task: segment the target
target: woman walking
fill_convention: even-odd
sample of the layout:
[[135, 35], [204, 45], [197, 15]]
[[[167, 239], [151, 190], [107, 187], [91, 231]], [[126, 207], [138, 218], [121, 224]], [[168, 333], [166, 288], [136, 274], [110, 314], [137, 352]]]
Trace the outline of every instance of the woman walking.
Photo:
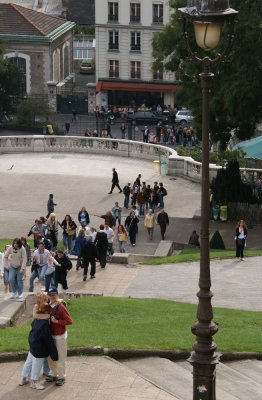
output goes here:
[[119, 224], [117, 232], [117, 237], [119, 245], [119, 249], [120, 253], [125, 253], [125, 245], [127, 241], [127, 233], [123, 225], [121, 224]]
[[63, 243], [65, 252], [69, 254], [71, 253], [73, 240], [75, 239], [77, 226], [75, 222], [72, 220], [71, 216], [67, 214], [64, 219], [60, 225], [63, 229]]
[[58, 241], [58, 221], [57, 221], [55, 213], [51, 213], [47, 221], [47, 228], [50, 234], [50, 238], [52, 245], [52, 250], [55, 251], [57, 247]]
[[237, 223], [235, 235], [236, 247], [236, 257], [239, 258], [240, 261], [243, 261], [244, 255], [244, 248], [246, 245], [247, 228], [246, 224], [244, 220], [241, 220]]
[[24, 276], [26, 267], [27, 257], [25, 248], [23, 247], [21, 239], [15, 238], [12, 243], [12, 246], [7, 249], [4, 255], [5, 262], [10, 262], [9, 273], [9, 282], [11, 286], [12, 292], [11, 298], [16, 298], [17, 296], [19, 301], [23, 301], [24, 281]]

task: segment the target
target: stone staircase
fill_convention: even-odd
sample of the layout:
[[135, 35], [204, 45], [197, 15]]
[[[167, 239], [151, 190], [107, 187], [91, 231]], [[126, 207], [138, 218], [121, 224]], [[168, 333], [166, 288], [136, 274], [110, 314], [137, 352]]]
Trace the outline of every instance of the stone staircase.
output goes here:
[[[192, 376], [192, 367], [188, 362], [184, 361], [173, 362], [163, 358], [152, 358], [135, 359], [123, 360], [123, 364], [133, 370], [141, 376], [155, 385], [173, 396], [177, 400], [192, 400], [193, 387]], [[257, 360], [243, 360], [241, 361], [228, 362], [225, 364], [220, 363], [217, 367], [216, 382], [216, 400], [262, 400], [262, 362]]]

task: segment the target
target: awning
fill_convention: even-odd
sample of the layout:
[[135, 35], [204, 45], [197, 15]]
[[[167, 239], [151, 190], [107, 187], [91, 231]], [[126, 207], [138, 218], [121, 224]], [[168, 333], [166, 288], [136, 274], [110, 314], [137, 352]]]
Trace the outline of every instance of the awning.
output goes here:
[[144, 92], [174, 92], [178, 91], [180, 87], [178, 84], [168, 83], [162, 83], [140, 82], [131, 82], [125, 81], [127, 82], [119, 81], [98, 81], [96, 85], [96, 90], [97, 92], [110, 90], [115, 91], [115, 90], [120, 91], [131, 91], [135, 92], [139, 91]]

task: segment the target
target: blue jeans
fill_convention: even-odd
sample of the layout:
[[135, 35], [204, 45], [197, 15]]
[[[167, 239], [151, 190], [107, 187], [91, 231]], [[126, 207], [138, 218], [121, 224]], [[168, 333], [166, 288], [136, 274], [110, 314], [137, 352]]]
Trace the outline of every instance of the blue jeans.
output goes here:
[[164, 208], [164, 197], [161, 195], [159, 195], [159, 198], [160, 208]]
[[72, 245], [72, 241], [73, 243], [74, 236], [70, 236], [64, 233], [63, 234], [63, 239], [62, 239], [65, 250], [68, 250], [69, 254], [71, 251], [73, 246]]
[[50, 284], [53, 287], [57, 287], [56, 281], [55, 278], [55, 270], [54, 272], [48, 275], [45, 275], [45, 291], [48, 292], [50, 288]]
[[142, 216], [144, 215], [145, 204], [140, 203], [139, 206], [139, 215]]
[[124, 207], [127, 208], [128, 208], [129, 204], [129, 195], [125, 195], [124, 200]]
[[19, 292], [18, 293], [19, 296], [23, 294], [24, 284], [23, 277], [25, 276], [19, 271], [21, 271], [21, 267], [15, 268], [12, 266], [10, 266], [9, 273], [9, 282], [11, 286], [11, 287], [13, 293]]
[[119, 249], [120, 253], [125, 253], [125, 249], [126, 241], [119, 241]]
[[40, 372], [43, 365], [44, 359], [45, 358], [36, 358], [29, 352], [22, 371], [22, 377], [27, 378], [28, 378], [31, 373], [31, 380], [36, 381], [38, 381], [40, 376]]
[[34, 290], [34, 280], [38, 277], [42, 285], [45, 286], [45, 273], [47, 269], [48, 265], [46, 264], [42, 266], [41, 266], [36, 270], [34, 270], [31, 274], [29, 282], [29, 292], [33, 292]]

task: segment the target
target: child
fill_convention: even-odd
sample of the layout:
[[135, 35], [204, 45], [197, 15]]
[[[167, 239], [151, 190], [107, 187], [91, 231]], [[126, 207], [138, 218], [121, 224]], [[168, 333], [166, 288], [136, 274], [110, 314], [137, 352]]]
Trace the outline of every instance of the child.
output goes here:
[[50, 315], [50, 305], [45, 301], [47, 296], [43, 293], [42, 295], [38, 295], [37, 303], [34, 307], [33, 313], [38, 319], [34, 319], [32, 323], [32, 328], [29, 334], [29, 339], [30, 350], [23, 368], [19, 385], [22, 386], [29, 383], [28, 377], [31, 375], [31, 380], [30, 387], [33, 389], [41, 390], [45, 388], [39, 381], [40, 372], [43, 366], [44, 360], [46, 357], [50, 356], [52, 360], [57, 361], [58, 359], [58, 353], [52, 337], [49, 323]]
[[[11, 293], [11, 291], [9, 283], [9, 272], [10, 262], [9, 260], [4, 258], [4, 253], [0, 253], [0, 277], [2, 277], [4, 282], [4, 286], [5, 298], [3, 299], [7, 300], [10, 299]], [[9, 245], [5, 245], [5, 249], [4, 252], [11, 246]]]
[[123, 225], [121, 224], [119, 224], [117, 232], [117, 236], [119, 245], [119, 249], [120, 253], [125, 253], [125, 245], [127, 241], [127, 233]]

